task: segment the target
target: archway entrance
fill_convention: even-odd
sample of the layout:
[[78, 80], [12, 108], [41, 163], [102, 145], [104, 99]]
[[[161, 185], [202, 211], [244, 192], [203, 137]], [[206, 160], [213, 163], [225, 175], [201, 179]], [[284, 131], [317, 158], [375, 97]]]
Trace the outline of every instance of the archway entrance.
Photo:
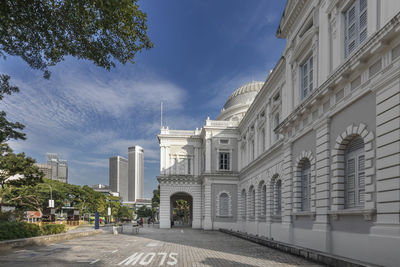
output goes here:
[[187, 193], [179, 192], [171, 195], [170, 200], [170, 211], [171, 227], [191, 227], [193, 218], [193, 199], [191, 195]]

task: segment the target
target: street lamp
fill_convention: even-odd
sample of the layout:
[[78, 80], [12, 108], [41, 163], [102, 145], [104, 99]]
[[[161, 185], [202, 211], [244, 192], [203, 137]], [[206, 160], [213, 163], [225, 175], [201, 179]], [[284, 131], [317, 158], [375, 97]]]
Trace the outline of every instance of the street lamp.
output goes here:
[[49, 186], [50, 190], [50, 195], [49, 206], [50, 208], [54, 208], [54, 201], [52, 197], [52, 188], [50, 184], [48, 184], [44, 183], [48, 186]]

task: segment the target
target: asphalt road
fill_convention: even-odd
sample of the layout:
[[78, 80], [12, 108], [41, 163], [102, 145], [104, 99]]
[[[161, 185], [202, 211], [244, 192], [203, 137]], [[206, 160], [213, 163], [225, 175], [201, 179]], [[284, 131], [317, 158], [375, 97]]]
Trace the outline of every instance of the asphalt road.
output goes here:
[[103, 234], [65, 241], [47, 246], [38, 246], [12, 250], [5, 253], [0, 253], [0, 266], [125, 266], [243, 266], [247, 267], [258, 266], [320, 266], [304, 259], [272, 249], [216, 231], [210, 231], [194, 230], [186, 228], [175, 228], [168, 230], [147, 227], [141, 228], [138, 235], [132, 234], [130, 225], [124, 225], [124, 233], [117, 236], [112, 235], [110, 227]]

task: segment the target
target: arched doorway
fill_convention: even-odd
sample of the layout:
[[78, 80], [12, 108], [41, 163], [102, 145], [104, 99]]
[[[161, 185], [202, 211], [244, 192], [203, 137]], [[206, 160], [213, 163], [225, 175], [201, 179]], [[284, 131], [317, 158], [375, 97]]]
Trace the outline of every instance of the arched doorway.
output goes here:
[[191, 195], [187, 193], [181, 192], [173, 194], [170, 198], [170, 211], [171, 227], [191, 227], [193, 219], [193, 199]]

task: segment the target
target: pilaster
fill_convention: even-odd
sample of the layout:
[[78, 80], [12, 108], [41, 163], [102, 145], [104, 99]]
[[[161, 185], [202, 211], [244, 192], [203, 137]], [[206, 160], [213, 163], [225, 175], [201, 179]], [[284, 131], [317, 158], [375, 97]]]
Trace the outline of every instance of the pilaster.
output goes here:
[[205, 192], [204, 197], [205, 204], [204, 215], [204, 222], [203, 229], [206, 230], [211, 230], [213, 229], [212, 218], [212, 208], [211, 189], [211, 182], [206, 179], [204, 189]]

